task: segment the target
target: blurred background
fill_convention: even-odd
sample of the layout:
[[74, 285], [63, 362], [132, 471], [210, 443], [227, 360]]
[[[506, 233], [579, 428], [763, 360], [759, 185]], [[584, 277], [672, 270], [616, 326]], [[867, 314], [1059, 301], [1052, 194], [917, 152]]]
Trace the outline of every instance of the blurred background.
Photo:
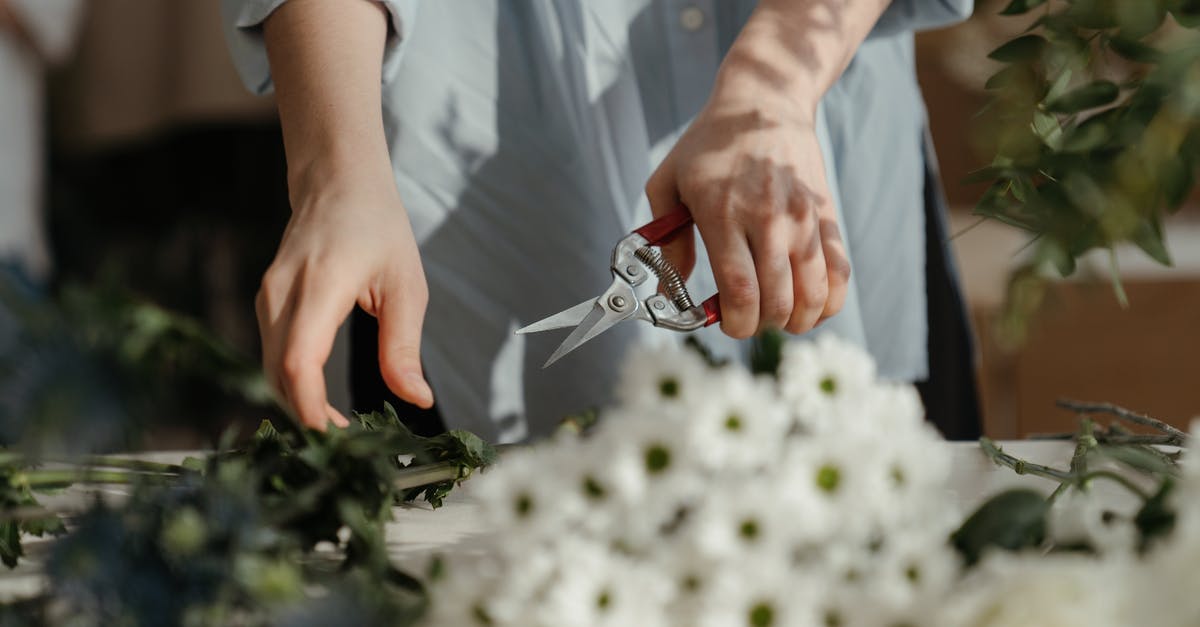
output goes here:
[[[7, 278], [8, 313], [0, 306], [0, 438], [28, 435], [2, 432], [18, 414], [75, 415], [84, 434], [103, 432], [101, 416], [140, 412], [151, 447], [205, 446], [231, 423], [251, 426], [271, 413], [269, 396], [251, 373], [259, 355], [252, 298], [289, 217], [282, 146], [272, 101], [247, 94], [235, 75], [221, 33], [218, 2], [145, 2], [141, 0], [0, 0], [0, 127], [0, 270]], [[1200, 409], [1200, 398], [1190, 386], [1200, 334], [1200, 225], [1195, 209], [1180, 211], [1166, 231], [1176, 267], [1162, 269], [1134, 250], [1119, 255], [1131, 307], [1120, 308], [1106, 276], [1107, 258], [1052, 287], [1024, 342], [1014, 346], [994, 334], [1008, 278], [1027, 240], [1020, 232], [998, 223], [980, 223], [970, 212], [983, 189], [959, 183], [987, 160], [971, 142], [972, 117], [987, 101], [981, 85], [997, 68], [985, 55], [1028, 25], [1028, 19], [998, 17], [995, 3], [984, 3], [967, 24], [918, 36], [918, 63], [952, 214], [954, 245], [979, 341], [986, 432], [999, 439], [1073, 429], [1075, 418], [1053, 407], [1058, 396], [1119, 403], [1184, 427]], [[115, 389], [154, 388], [151, 400], [93, 383], [121, 378]], [[335, 353], [328, 381], [345, 381], [345, 354]], [[100, 359], [80, 357], [80, 345], [100, 341], [107, 350]], [[86, 322], [111, 319], [122, 331], [114, 335]], [[345, 406], [345, 383], [331, 389], [335, 405]], [[79, 393], [63, 401], [63, 380]], [[128, 438], [111, 432], [111, 446], [120, 447]], [[199, 343], [209, 333], [221, 342]]]

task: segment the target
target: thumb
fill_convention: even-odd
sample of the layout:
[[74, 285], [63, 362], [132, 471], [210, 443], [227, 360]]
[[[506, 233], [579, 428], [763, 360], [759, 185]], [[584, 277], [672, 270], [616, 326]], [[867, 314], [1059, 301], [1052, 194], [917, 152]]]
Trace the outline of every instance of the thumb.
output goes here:
[[379, 358], [382, 377], [390, 390], [403, 400], [425, 409], [432, 407], [434, 400], [432, 390], [423, 375], [420, 357], [420, 345], [423, 321], [427, 299], [424, 290], [414, 294], [412, 290], [392, 290], [379, 306], [378, 314], [379, 328]]
[[[674, 211], [681, 203], [676, 182], [667, 163], [665, 161], [650, 178], [645, 188], [652, 215], [656, 219]], [[694, 228], [689, 227], [681, 232], [671, 241], [661, 246], [662, 254], [680, 273], [685, 280], [690, 276], [695, 264], [695, 251]]]

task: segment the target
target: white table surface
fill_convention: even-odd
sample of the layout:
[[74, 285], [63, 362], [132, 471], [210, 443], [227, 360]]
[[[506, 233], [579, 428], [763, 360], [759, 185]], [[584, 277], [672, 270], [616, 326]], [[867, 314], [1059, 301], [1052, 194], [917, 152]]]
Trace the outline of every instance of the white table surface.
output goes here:
[[[431, 554], [437, 552], [473, 550], [473, 539], [485, 534], [478, 515], [478, 504], [472, 493], [472, 481], [467, 481], [451, 493], [441, 508], [435, 510], [423, 502], [394, 508], [395, 520], [387, 526], [389, 554], [398, 566], [419, 572]], [[1028, 475], [1019, 476], [1010, 469], [993, 464], [974, 442], [946, 443], [953, 451], [953, 475], [946, 497], [957, 502], [962, 513], [969, 512], [989, 496], [1010, 487], [1028, 487], [1048, 493], [1057, 485], [1052, 481]], [[26, 543], [27, 558], [14, 570], [0, 569], [0, 601], [34, 594], [44, 584], [39, 567], [52, 541], [31, 538]], [[1015, 441], [1000, 443], [1006, 452], [1032, 462], [1066, 468], [1073, 451], [1073, 444], [1060, 441]], [[166, 462], [179, 462], [186, 453], [165, 452], [138, 456]], [[84, 492], [55, 496], [56, 505], [63, 499], [78, 501]], [[1119, 499], [1126, 495], [1114, 489], [1111, 497]], [[113, 487], [113, 494], [119, 497], [119, 488]]]

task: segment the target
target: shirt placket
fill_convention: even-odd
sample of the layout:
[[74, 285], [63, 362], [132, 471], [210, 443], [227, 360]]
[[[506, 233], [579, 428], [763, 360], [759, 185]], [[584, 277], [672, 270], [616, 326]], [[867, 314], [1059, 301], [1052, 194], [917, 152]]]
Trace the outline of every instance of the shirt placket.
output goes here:
[[663, 21], [671, 68], [672, 86], [675, 113], [680, 124], [684, 124], [696, 114], [706, 101], [713, 85], [716, 70], [720, 61], [716, 23], [715, 0], [667, 0], [661, 4], [664, 13]]

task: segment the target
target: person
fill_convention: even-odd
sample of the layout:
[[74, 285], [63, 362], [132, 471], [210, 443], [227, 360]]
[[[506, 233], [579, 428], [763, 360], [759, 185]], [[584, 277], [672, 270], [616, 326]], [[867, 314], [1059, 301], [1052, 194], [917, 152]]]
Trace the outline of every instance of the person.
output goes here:
[[682, 237], [663, 252], [690, 275], [689, 288], [701, 298], [719, 289], [723, 316], [720, 328], [701, 333], [703, 341], [725, 356], [745, 353], [745, 339], [765, 328], [836, 333], [868, 348], [887, 377], [922, 383], [930, 413], [949, 436], [978, 433], [969, 332], [945, 244], [940, 199], [914, 67], [913, 31], [965, 18], [971, 0], [619, 0], [477, 0], [467, 3], [402, 0], [223, 0], [229, 43], [243, 80], [257, 92], [275, 91], [282, 125], [293, 215], [259, 293], [257, 305], [267, 375], [303, 423], [316, 428], [348, 422], [326, 399], [323, 370], [340, 323], [357, 307], [378, 320], [378, 370], [390, 391], [418, 408], [437, 404], [443, 423], [504, 442], [547, 434], [565, 414], [605, 404], [627, 346], [667, 333], [643, 324], [619, 325], [545, 371], [537, 369], [561, 337], [513, 335], [515, 329], [603, 291], [611, 246], [620, 236], [683, 202], [692, 212], [700, 238]]
[[40, 284], [48, 279], [51, 268], [51, 259], [43, 221], [44, 89], [43, 80], [45, 68], [66, 58], [71, 51], [82, 8], [80, 0], [0, 0], [0, 113], [0, 198], [0, 266], [7, 266], [9, 274]]

